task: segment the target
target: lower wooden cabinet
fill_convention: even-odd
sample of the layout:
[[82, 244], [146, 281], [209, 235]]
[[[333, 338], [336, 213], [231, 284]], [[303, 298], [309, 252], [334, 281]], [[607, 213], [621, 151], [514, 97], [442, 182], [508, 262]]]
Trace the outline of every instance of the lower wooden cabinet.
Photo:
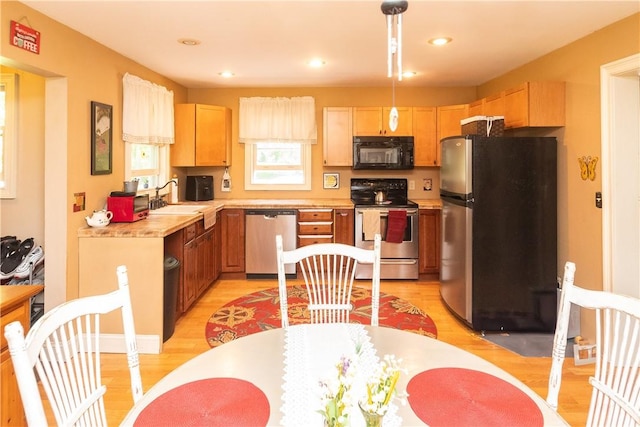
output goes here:
[[302, 247], [313, 244], [322, 243], [333, 243], [333, 209], [329, 208], [311, 208], [309, 209], [299, 209], [297, 220], [297, 247]]
[[334, 214], [334, 243], [341, 243], [353, 246], [354, 244], [354, 209], [335, 209]]
[[421, 209], [419, 212], [419, 274], [432, 274], [439, 273], [441, 253], [440, 255], [441, 238], [440, 233], [441, 209]]
[[7, 342], [4, 336], [4, 329], [6, 325], [14, 321], [20, 321], [26, 335], [30, 327], [31, 321], [31, 297], [43, 291], [44, 285], [5, 285], [0, 287], [0, 328], [2, 332], [0, 336], [1, 347], [0, 362], [0, 426], [26, 426], [26, 421], [13, 366], [10, 356]]
[[221, 247], [222, 253], [221, 272], [225, 273], [230, 272], [237, 272], [241, 273], [245, 271], [245, 215], [243, 209], [225, 209], [221, 211]]

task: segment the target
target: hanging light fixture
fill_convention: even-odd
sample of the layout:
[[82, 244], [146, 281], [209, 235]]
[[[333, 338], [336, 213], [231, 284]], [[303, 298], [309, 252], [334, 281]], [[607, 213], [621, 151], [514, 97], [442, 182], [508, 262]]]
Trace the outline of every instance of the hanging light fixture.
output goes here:
[[[387, 0], [382, 2], [381, 7], [382, 14], [386, 15], [387, 25], [387, 46], [388, 50], [387, 57], [387, 76], [393, 79], [394, 71], [394, 63], [393, 58], [396, 57], [397, 71], [398, 81], [402, 81], [403, 72], [402, 71], [402, 14], [408, 9], [408, 1]], [[395, 80], [392, 80], [392, 106], [389, 116], [389, 128], [393, 131], [397, 130], [398, 120], [398, 112], [395, 106]]]

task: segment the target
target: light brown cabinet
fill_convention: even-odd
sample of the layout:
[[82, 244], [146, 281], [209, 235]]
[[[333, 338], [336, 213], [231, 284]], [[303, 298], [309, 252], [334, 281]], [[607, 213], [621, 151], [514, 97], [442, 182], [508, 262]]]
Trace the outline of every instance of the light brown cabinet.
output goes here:
[[414, 147], [414, 162], [415, 166], [438, 166], [438, 151], [437, 128], [437, 111], [436, 107], [413, 107], [413, 125]]
[[334, 242], [354, 246], [354, 228], [355, 227], [354, 220], [354, 209], [335, 209], [334, 214]]
[[439, 273], [440, 267], [440, 254], [441, 238], [440, 233], [441, 209], [419, 209], [419, 274], [432, 274]]
[[220, 230], [221, 234], [221, 255], [222, 259], [221, 264], [221, 272], [226, 273], [241, 273], [245, 271], [245, 215], [243, 209], [225, 209], [221, 211], [221, 226]]
[[352, 121], [353, 109], [350, 107], [325, 107], [323, 110], [323, 164], [326, 166], [352, 166], [353, 162], [352, 147], [353, 126]]
[[437, 107], [437, 165], [441, 165], [440, 141], [444, 138], [451, 136], [456, 136], [461, 134], [461, 120], [469, 116], [469, 104], [459, 104], [455, 105]]
[[220, 212], [216, 212], [216, 222], [213, 228], [213, 280], [217, 280], [219, 277], [222, 269], [221, 267], [222, 255], [221, 257], [222, 249], [222, 243], [221, 220], [221, 216]]
[[489, 96], [475, 101], [469, 104], [468, 117], [481, 116], [505, 116], [505, 103], [504, 92], [500, 92], [500, 93]]
[[1, 346], [0, 365], [1, 400], [0, 405], [0, 426], [21, 426], [26, 425], [26, 421], [13, 366], [10, 356], [6, 339], [4, 335], [4, 329], [6, 325], [14, 321], [18, 321], [23, 325], [25, 336], [30, 328], [31, 320], [31, 298], [44, 290], [44, 285], [6, 285], [0, 287], [0, 328], [1, 332], [0, 337]]
[[505, 113], [505, 128], [538, 127], [560, 127], [565, 125], [565, 82], [526, 82], [504, 92]]
[[224, 107], [199, 104], [176, 104], [174, 112], [175, 116], [175, 143], [171, 145], [170, 151], [171, 165], [175, 167], [180, 166], [231, 166], [231, 109]]
[[411, 136], [413, 131], [413, 116], [411, 107], [396, 107], [398, 112], [398, 125], [396, 130], [392, 131], [389, 127], [389, 114], [392, 107], [353, 107], [353, 136], [374, 136], [378, 135]]
[[299, 209], [297, 219], [297, 234], [298, 238], [297, 247], [301, 247], [318, 243], [333, 243], [333, 209], [326, 208], [315, 208], [313, 209]]

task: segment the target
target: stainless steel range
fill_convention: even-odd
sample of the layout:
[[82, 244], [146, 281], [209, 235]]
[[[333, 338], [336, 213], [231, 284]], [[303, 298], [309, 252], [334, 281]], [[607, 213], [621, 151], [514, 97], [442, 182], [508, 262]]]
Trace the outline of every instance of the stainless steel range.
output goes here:
[[[355, 206], [355, 246], [367, 249], [373, 249], [373, 235], [377, 232], [382, 235], [381, 256], [381, 279], [417, 279], [419, 275], [418, 262], [418, 205], [408, 199], [408, 184], [406, 179], [388, 178], [351, 178], [351, 199]], [[355, 276], [360, 279], [371, 278], [371, 265], [359, 265]]]

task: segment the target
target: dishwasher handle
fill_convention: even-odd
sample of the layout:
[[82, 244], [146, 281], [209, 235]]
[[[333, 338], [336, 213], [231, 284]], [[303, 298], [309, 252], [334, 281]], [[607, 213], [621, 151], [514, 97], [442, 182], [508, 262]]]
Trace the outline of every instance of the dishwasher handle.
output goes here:
[[289, 209], [251, 209], [245, 211], [245, 215], [258, 215], [262, 216], [266, 219], [273, 219], [278, 216], [285, 215], [296, 215], [296, 211]]

